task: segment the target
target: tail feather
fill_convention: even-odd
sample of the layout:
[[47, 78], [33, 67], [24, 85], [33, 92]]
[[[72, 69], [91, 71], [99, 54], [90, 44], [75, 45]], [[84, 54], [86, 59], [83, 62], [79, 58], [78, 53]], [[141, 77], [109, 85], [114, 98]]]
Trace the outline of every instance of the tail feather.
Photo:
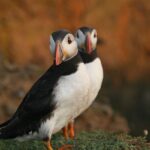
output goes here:
[[6, 139], [6, 135], [4, 131], [6, 131], [7, 124], [8, 126], [11, 121], [11, 119], [7, 121], [1, 124], [0, 125], [0, 139]]
[[5, 139], [14, 138], [15, 137], [15, 133], [16, 129], [17, 129], [15, 125], [16, 125], [17, 122], [15, 118], [13, 119], [11, 119], [7, 121], [0, 125], [1, 129], [0, 127], [0, 139]]
[[0, 139], [5, 139], [4, 134], [2, 128], [0, 130]]
[[2, 133], [0, 130], [0, 140], [3, 139], [8, 139], [12, 138], [9, 133], [6, 133], [2, 131]]
[[6, 126], [10, 123], [11, 119], [9, 119], [9, 120], [1, 124], [0, 123], [0, 128], [2, 128]]
[[[0, 139], [7, 139], [7, 135], [8, 136], [6, 131], [7, 129], [7, 125], [0, 128]], [[4, 124], [3, 123], [3, 125], [4, 125]]]

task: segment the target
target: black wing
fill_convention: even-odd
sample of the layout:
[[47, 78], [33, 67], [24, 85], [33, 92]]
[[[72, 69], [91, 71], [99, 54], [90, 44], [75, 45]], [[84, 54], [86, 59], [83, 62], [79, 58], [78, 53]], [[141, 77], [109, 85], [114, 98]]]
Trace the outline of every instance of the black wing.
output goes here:
[[38, 128], [41, 120], [48, 115], [50, 116], [55, 108], [55, 103], [53, 100], [53, 96], [52, 92], [58, 79], [60, 75], [53, 71], [53, 68], [50, 68], [33, 86], [27, 94], [18, 108], [16, 112], [12, 118], [7, 122], [3, 124], [6, 126], [2, 126], [2, 127], [0, 130], [0, 138], [12, 138], [18, 136], [20, 136], [31, 131], [36, 131]]

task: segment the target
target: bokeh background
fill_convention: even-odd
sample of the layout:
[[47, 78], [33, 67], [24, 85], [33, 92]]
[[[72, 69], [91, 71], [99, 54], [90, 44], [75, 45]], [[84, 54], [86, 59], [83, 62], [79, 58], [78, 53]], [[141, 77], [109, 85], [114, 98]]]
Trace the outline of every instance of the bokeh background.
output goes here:
[[12, 115], [23, 98], [32, 85], [52, 63], [52, 58], [49, 51], [49, 34], [55, 30], [62, 28], [66, 28], [73, 32], [80, 26], [90, 26], [97, 29], [100, 41], [97, 49], [103, 65], [104, 71], [104, 79], [102, 88], [97, 98], [97, 101], [82, 115], [77, 119], [76, 126], [76, 131], [79, 132], [82, 130], [95, 130], [100, 129], [118, 132], [125, 132], [134, 135], [147, 135], [147, 140], [150, 139], [150, 135], [146, 133], [150, 132], [150, 43], [150, 4], [149, 0], [78, 0], [74, 1], [56, 0], [15, 0], [11, 1], [7, 0], [0, 0], [0, 123], [6, 120]]

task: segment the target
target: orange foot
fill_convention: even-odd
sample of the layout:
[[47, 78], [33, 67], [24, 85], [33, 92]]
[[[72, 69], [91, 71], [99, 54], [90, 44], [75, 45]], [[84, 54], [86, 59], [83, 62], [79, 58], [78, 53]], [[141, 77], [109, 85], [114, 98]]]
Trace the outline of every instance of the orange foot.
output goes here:
[[61, 147], [57, 149], [60, 150], [72, 150], [72, 147], [74, 146], [70, 145], [64, 145]]

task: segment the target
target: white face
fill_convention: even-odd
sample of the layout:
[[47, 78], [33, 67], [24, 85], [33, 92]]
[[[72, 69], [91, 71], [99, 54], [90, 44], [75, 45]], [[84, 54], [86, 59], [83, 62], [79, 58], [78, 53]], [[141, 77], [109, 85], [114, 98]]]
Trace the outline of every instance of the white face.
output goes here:
[[[59, 41], [62, 52], [62, 58], [63, 56], [62, 60], [65, 61], [73, 57], [77, 54], [78, 50], [77, 46], [77, 42], [75, 40], [74, 36], [72, 34], [68, 33], [63, 39], [62, 41]], [[56, 43], [51, 35], [50, 37], [50, 50], [53, 56], [54, 56], [55, 52], [55, 48], [57, 40]]]
[[[85, 47], [86, 43], [86, 38], [87, 34], [86, 32], [86, 36], [80, 29], [78, 29], [75, 35], [75, 38], [77, 42], [79, 48], [80, 48], [85, 50], [86, 49], [86, 45]], [[92, 50], [95, 50], [97, 45], [97, 33], [95, 29], [93, 29], [92, 32], [88, 32], [90, 34], [90, 38], [92, 46]]]
[[97, 43], [97, 33], [95, 29], [93, 29], [93, 31], [91, 33], [91, 41], [93, 50], [96, 49]]

